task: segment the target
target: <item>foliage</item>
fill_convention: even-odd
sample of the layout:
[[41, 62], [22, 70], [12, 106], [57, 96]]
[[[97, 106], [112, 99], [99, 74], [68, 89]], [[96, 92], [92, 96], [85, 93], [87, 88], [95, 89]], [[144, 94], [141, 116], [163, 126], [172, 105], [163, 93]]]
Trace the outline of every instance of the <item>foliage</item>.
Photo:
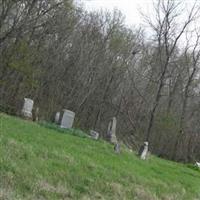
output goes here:
[[[67, 109], [74, 111], [76, 115], [75, 123], [83, 130], [93, 129], [98, 131], [104, 139], [110, 117], [117, 116], [117, 137], [126, 144], [137, 150], [144, 140], [150, 140], [150, 150], [155, 154], [175, 160], [179, 159], [186, 162], [200, 159], [200, 133], [199, 112], [200, 114], [199, 85], [200, 37], [198, 28], [193, 24], [198, 24], [199, 2], [195, 2], [193, 9], [184, 8], [184, 2], [180, 2], [168, 0], [155, 0], [154, 8], [151, 16], [143, 16], [150, 30], [145, 26], [128, 28], [124, 23], [124, 17], [120, 11], [116, 10], [112, 12], [102, 11], [88, 12], [71, 0], [22, 0], [17, 1], [9, 0], [0, 2], [0, 64], [0, 101], [1, 109], [9, 113], [9, 107], [14, 108], [14, 114], [20, 113], [24, 97], [33, 98], [35, 107], [39, 107], [41, 120], [50, 121], [55, 112]], [[194, 26], [195, 30], [187, 31]]]
[[54, 200], [59, 199], [107, 199], [111, 200], [120, 199], [167, 199], [191, 200], [200, 198], [200, 172], [185, 165], [157, 158], [152, 155], [148, 161], [142, 161], [127, 149], [123, 149], [121, 155], [116, 155], [113, 150], [113, 146], [103, 141], [97, 141], [72, 135], [70, 129], [67, 134], [62, 134], [58, 131], [51, 128], [48, 128], [35, 123], [23, 120], [0, 113], [0, 195], [1, 199], [50, 199]]
[[55, 130], [55, 131], [66, 134], [66, 133], [71, 134], [75, 136], [76, 136], [84, 138], [88, 137], [88, 136], [85, 132], [81, 131], [83, 130], [71, 128], [66, 130], [66, 129], [61, 128], [59, 125], [48, 122], [42, 121], [44, 122], [39, 122], [40, 125], [49, 129]]

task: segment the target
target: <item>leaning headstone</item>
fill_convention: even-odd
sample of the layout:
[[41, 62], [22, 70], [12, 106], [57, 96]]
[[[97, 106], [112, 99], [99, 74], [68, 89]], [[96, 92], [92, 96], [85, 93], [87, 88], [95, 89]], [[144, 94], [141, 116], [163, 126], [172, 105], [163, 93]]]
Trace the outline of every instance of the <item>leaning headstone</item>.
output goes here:
[[75, 113], [69, 110], [64, 109], [63, 112], [64, 110], [63, 118], [62, 116], [61, 126], [59, 127], [64, 128], [72, 128], [75, 116]]
[[60, 116], [60, 112], [57, 112], [55, 116], [55, 119], [54, 120], [56, 124], [59, 124]]
[[197, 162], [196, 160], [195, 165], [196, 167], [200, 168], [200, 162]]
[[26, 119], [31, 119], [32, 117], [32, 111], [34, 103], [34, 101], [33, 100], [28, 98], [24, 98], [24, 104], [21, 112], [23, 117], [28, 118]]
[[92, 138], [96, 140], [98, 140], [99, 136], [99, 133], [93, 130], [90, 130], [90, 134], [91, 138]]
[[109, 141], [113, 144], [116, 144], [117, 143], [116, 132], [116, 126], [117, 122], [116, 117], [113, 117], [111, 121], [109, 122], [108, 129], [107, 133]]
[[144, 142], [144, 143], [141, 147], [139, 151], [139, 155], [142, 160], [146, 160], [148, 153], [148, 142]]
[[115, 153], [119, 154], [120, 152], [120, 144], [116, 143], [114, 146], [114, 149]]

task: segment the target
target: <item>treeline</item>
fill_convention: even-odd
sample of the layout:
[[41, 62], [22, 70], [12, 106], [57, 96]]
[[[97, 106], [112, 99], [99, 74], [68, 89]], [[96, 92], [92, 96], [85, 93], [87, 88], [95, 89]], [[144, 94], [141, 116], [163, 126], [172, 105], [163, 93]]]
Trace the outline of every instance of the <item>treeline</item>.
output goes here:
[[1, 93], [0, 104], [5, 110], [9, 107], [15, 108], [15, 113], [19, 113], [24, 97], [32, 98], [40, 110], [40, 119], [52, 120], [56, 111], [65, 108], [76, 112], [76, 119], [75, 126], [85, 129], [93, 129], [101, 132], [101, 137], [105, 137], [109, 118], [117, 116], [117, 137], [128, 146], [137, 150], [143, 141], [147, 140], [150, 144], [150, 152], [166, 158], [187, 162], [200, 159], [200, 119], [199, 78], [199, 31], [193, 24], [198, 23], [198, 11], [199, 5], [195, 4], [192, 8], [183, 18], [180, 13], [182, 6], [175, 1], [155, 1], [154, 19], [146, 18], [151, 37], [148, 41], [145, 36], [145, 28], [131, 29], [125, 26], [122, 14], [117, 10], [112, 13], [106, 12], [87, 12], [82, 8], [75, 5], [71, 0], [0, 0], [0, 95]]

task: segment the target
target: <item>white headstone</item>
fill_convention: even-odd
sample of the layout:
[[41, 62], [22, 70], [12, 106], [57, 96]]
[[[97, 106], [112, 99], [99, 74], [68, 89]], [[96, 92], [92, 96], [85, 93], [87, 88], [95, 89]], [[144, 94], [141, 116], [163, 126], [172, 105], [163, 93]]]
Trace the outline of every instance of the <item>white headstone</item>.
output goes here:
[[32, 118], [32, 111], [34, 103], [34, 101], [33, 100], [28, 98], [24, 98], [24, 104], [22, 110], [23, 111], [21, 111], [23, 116], [28, 118]]
[[109, 122], [107, 134], [111, 143], [116, 144], [117, 143], [116, 132], [116, 128], [117, 122], [116, 117], [113, 117], [111, 121]]
[[120, 144], [116, 143], [114, 146], [114, 149], [115, 153], [119, 154], [120, 152]]
[[57, 123], [58, 125], [60, 118], [60, 112], [57, 112], [55, 116], [55, 123]]
[[90, 130], [90, 135], [93, 139], [98, 140], [99, 136], [99, 133], [93, 130]]
[[148, 150], [148, 142], [144, 142], [143, 149], [140, 156], [141, 159], [144, 160], [147, 158]]
[[200, 168], [200, 162], [197, 162], [196, 160], [195, 166], [199, 168]]
[[75, 113], [69, 110], [65, 110], [64, 108], [64, 112], [61, 123], [61, 128], [72, 128], [75, 116]]

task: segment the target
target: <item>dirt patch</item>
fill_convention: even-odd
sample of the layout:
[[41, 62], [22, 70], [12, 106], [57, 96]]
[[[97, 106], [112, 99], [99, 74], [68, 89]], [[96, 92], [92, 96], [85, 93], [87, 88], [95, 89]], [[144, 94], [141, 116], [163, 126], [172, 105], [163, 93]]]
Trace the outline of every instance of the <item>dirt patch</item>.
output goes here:
[[73, 195], [71, 194], [73, 193], [66, 188], [66, 187], [61, 184], [59, 184], [55, 186], [51, 184], [46, 181], [40, 181], [37, 185], [37, 190], [41, 192], [56, 193], [56, 194], [64, 199], [71, 199]]

